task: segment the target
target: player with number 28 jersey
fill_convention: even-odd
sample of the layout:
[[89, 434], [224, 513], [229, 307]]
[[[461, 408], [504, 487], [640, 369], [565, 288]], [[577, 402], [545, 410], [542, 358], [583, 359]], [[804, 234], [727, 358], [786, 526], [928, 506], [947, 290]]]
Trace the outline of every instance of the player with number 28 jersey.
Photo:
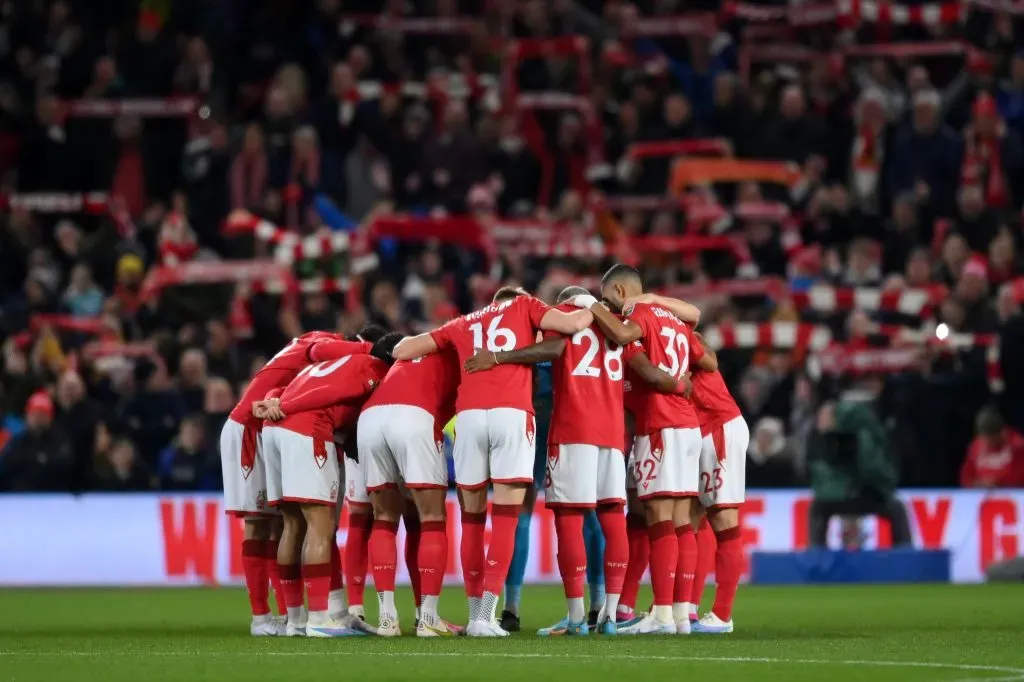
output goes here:
[[[625, 437], [623, 420], [612, 416], [623, 413], [624, 349], [608, 339], [596, 323], [568, 338], [561, 356], [552, 361], [554, 405], [549, 435], [548, 470], [546, 481], [546, 504], [551, 507], [564, 506], [592, 508], [598, 504], [625, 503], [625, 485], [623, 447]], [[562, 304], [559, 309], [570, 311], [574, 306]]]

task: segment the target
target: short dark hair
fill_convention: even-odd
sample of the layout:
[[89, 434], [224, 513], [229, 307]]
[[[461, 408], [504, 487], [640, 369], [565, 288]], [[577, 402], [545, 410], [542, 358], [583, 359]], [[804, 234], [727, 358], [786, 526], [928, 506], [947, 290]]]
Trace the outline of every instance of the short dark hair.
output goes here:
[[492, 299], [492, 303], [515, 298], [522, 295], [528, 295], [527, 292], [520, 287], [502, 286], [495, 293]]
[[564, 288], [559, 294], [556, 301], [559, 304], [563, 303], [576, 296], [581, 295], [588, 295], [591, 293], [587, 289], [581, 286], [572, 285]]
[[1002, 431], [1004, 427], [1004, 421], [998, 410], [992, 406], [987, 406], [978, 412], [976, 419], [976, 429], [980, 435], [992, 437], [999, 435]]
[[386, 334], [375, 343], [370, 353], [373, 356], [390, 363], [394, 363], [393, 352], [394, 347], [405, 337], [399, 332], [391, 332]]
[[634, 267], [620, 263], [611, 267], [604, 275], [602, 279], [602, 286], [606, 286], [614, 282], [632, 279], [642, 286], [642, 279], [640, 273]]
[[349, 339], [352, 340], [360, 340], [371, 343], [375, 343], [384, 337], [389, 332], [384, 327], [374, 324], [365, 324], [357, 334], [358, 339]]

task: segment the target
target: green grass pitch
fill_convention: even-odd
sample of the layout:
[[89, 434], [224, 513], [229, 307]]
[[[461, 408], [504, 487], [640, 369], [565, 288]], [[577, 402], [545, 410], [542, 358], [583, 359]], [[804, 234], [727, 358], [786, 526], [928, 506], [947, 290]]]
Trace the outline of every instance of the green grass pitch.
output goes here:
[[[618, 680], [629, 681], [703, 679], [715, 681], [845, 681], [849, 680], [962, 682], [979, 680], [1024, 682], [1024, 586], [1002, 586], [880, 586], [771, 588], [741, 587], [734, 616], [738, 631], [731, 636], [537, 638], [534, 629], [556, 621], [565, 605], [558, 587], [527, 587], [524, 591], [522, 634], [501, 640], [403, 638], [323, 640], [249, 638], [245, 593], [237, 589], [89, 590], [0, 590], [0, 682], [157, 682], [166, 681], [415, 680], [445, 682], [490, 680], [580, 682], [584, 680]], [[464, 600], [458, 586], [451, 586], [442, 597], [442, 613], [457, 622], [464, 617]], [[411, 597], [407, 591], [398, 596], [406, 630], [412, 632]], [[649, 592], [644, 592], [640, 604], [649, 602]]]

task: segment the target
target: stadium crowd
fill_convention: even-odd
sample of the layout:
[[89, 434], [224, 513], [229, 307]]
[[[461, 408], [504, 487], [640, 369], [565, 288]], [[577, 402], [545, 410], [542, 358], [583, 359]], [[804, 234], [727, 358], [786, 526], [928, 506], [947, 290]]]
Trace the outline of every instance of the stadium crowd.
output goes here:
[[217, 436], [247, 379], [288, 339], [315, 328], [355, 333], [368, 320], [405, 333], [421, 332], [486, 303], [501, 284], [520, 284], [550, 303], [564, 285], [591, 282], [614, 259], [637, 263], [648, 285], [700, 304], [702, 327], [752, 430], [747, 469], [749, 487], [806, 484], [816, 407], [825, 397], [873, 401], [900, 486], [1024, 485], [1024, 338], [1021, 206], [1024, 201], [1024, 28], [1019, 17], [975, 1], [955, 12], [855, 15], [829, 2], [818, 18], [797, 4], [722, 5], [711, 0], [642, 2], [388, 2], [383, 14], [373, 2], [102, 2], [0, 3], [0, 195], [0, 321], [4, 340], [0, 394], [4, 417], [0, 491], [203, 490], [220, 488]]

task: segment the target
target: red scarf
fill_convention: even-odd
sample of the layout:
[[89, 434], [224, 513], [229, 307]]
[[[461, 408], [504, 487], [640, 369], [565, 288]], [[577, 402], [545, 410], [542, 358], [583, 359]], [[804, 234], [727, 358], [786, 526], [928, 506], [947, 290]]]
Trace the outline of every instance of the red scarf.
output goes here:
[[965, 132], [965, 150], [962, 168], [962, 184], [972, 184], [981, 186], [984, 192], [985, 200], [988, 205], [997, 208], [1006, 208], [1009, 204], [1009, 199], [1006, 180], [1001, 161], [1002, 126], [994, 136], [984, 138], [969, 127]]

